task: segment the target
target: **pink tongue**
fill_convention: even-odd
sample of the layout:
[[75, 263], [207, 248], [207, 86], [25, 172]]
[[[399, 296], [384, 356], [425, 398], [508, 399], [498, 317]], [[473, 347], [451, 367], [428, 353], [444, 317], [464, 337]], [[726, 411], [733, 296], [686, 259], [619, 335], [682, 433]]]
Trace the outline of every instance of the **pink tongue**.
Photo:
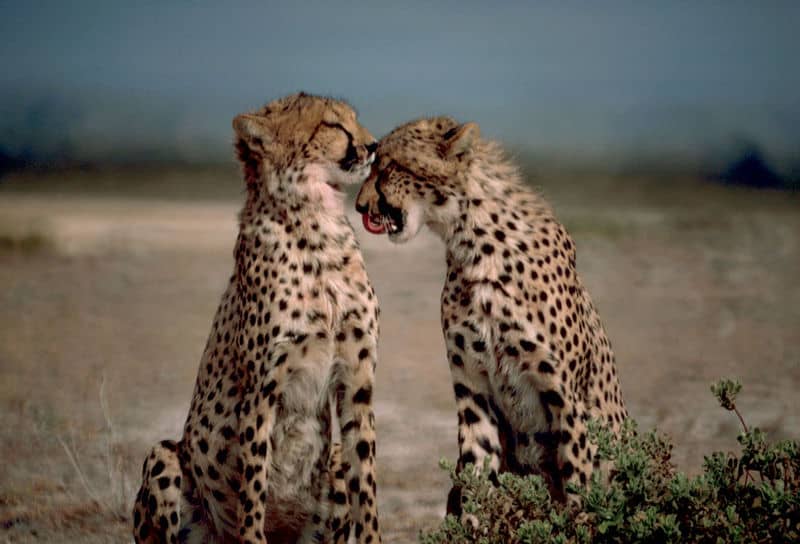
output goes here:
[[385, 232], [385, 227], [383, 224], [374, 222], [370, 213], [364, 213], [362, 216], [363, 225], [365, 229], [369, 232], [373, 234], [381, 234]]

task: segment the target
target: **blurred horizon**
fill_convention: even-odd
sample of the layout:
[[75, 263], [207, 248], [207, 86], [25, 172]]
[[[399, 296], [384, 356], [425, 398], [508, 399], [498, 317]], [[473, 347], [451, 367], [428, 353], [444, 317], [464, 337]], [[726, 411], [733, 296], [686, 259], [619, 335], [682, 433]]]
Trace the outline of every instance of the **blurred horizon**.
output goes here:
[[643, 165], [650, 168], [718, 169], [745, 153], [757, 153], [782, 175], [800, 173], [800, 74], [795, 62], [800, 43], [794, 27], [800, 18], [800, 4], [786, 1], [648, 5], [633, 2], [536, 4], [509, 2], [497, 5], [468, 1], [381, 6], [367, 2], [289, 4], [244, 2], [228, 7], [208, 2], [25, 2], [0, 0], [0, 60], [9, 68], [0, 75], [0, 161], [10, 165], [137, 162], [220, 163], [232, 160], [230, 118], [297, 89], [345, 98], [359, 110], [361, 120], [377, 137], [410, 118], [441, 114], [478, 122], [486, 136], [499, 139], [517, 151], [562, 163], [612, 167]]

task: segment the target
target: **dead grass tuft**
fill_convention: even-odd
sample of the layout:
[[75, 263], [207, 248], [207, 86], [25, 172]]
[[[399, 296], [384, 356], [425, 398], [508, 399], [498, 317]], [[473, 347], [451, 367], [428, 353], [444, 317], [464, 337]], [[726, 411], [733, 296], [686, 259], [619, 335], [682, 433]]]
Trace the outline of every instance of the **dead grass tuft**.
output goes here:
[[119, 446], [120, 442], [109, 413], [106, 391], [106, 380], [104, 375], [101, 379], [99, 389], [99, 402], [102, 416], [105, 422], [105, 427], [102, 432], [103, 464], [102, 468], [104, 481], [100, 483], [103, 487], [92, 485], [80, 461], [77, 448], [68, 444], [62, 437], [58, 436], [57, 439], [76, 474], [83, 490], [93, 504], [114, 517], [122, 521], [126, 521], [132, 506], [129, 499], [131, 487], [125, 467], [125, 459]]

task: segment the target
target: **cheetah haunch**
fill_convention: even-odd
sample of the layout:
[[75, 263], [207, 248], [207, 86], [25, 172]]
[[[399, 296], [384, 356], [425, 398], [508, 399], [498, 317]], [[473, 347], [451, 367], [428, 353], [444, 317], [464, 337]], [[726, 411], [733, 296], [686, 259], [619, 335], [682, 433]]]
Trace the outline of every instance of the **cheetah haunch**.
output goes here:
[[[395, 129], [379, 143], [377, 168], [361, 189], [355, 206], [362, 213], [365, 228], [376, 235], [387, 231], [389, 239], [400, 244], [413, 238], [424, 223], [441, 237], [446, 244], [447, 276], [441, 298], [441, 318], [458, 410], [459, 469], [470, 462], [481, 468], [486, 461], [493, 472], [510, 471], [520, 474], [539, 473], [546, 478], [554, 497], [564, 501], [566, 480], [585, 484], [596, 464], [593, 447], [587, 440], [586, 420], [596, 417], [616, 430], [626, 415], [615, 368], [613, 352], [591, 300], [577, 275], [575, 244], [545, 202], [522, 182], [519, 172], [495, 143], [480, 139], [478, 125], [471, 123], [461, 125], [446, 116], [410, 122]], [[454, 488], [447, 503], [449, 512], [460, 513], [460, 493]]]
[[155, 447], [144, 463], [142, 484], [134, 509], [134, 536], [137, 542], [345, 542], [351, 537], [362, 543], [380, 542], [376, 497], [374, 417], [371, 404], [378, 328], [378, 306], [352, 229], [345, 217], [340, 184], [360, 184], [369, 173], [377, 143], [357, 121], [355, 112], [344, 102], [300, 93], [275, 101], [253, 113], [235, 117], [236, 146], [247, 186], [246, 204], [240, 214], [234, 271], [215, 318], [201, 362], [183, 437], [179, 442], [165, 441]]

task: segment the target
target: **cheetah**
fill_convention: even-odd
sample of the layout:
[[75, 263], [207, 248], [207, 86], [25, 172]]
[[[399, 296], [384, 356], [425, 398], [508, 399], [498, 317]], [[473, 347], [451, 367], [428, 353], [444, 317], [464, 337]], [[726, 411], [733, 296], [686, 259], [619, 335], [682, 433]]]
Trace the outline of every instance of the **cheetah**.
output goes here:
[[[555, 500], [575, 502], [577, 496], [567, 493], [566, 482], [585, 484], [596, 466], [595, 449], [587, 440], [587, 420], [597, 417], [617, 432], [626, 415], [611, 347], [593, 304], [576, 271], [576, 246], [547, 203], [523, 183], [520, 173], [496, 142], [481, 139], [477, 123], [460, 124], [447, 116], [413, 121], [398, 127], [379, 142], [376, 166], [357, 196], [356, 209], [363, 214], [363, 226], [373, 234], [387, 233], [390, 240], [399, 244], [413, 239], [424, 223], [445, 242], [447, 274], [441, 297], [441, 319], [458, 412], [459, 469], [470, 463], [480, 468], [488, 464], [491, 479], [500, 471], [543, 475]], [[453, 488], [448, 499], [448, 512], [460, 513], [460, 492]]]
[[136, 542], [342, 542], [377, 543], [381, 542], [376, 499], [374, 415], [371, 402], [376, 363], [379, 309], [353, 230], [345, 215], [342, 185], [362, 183], [369, 174], [378, 142], [358, 123], [355, 111], [344, 101], [299, 93], [273, 101], [256, 112], [241, 114], [234, 119], [235, 145], [246, 183], [246, 201], [239, 215], [239, 231], [234, 253], [234, 270], [219, 307], [201, 360], [191, 406], [180, 441], [164, 441], [155, 446], [143, 464], [143, 481], [133, 509], [134, 535]]

